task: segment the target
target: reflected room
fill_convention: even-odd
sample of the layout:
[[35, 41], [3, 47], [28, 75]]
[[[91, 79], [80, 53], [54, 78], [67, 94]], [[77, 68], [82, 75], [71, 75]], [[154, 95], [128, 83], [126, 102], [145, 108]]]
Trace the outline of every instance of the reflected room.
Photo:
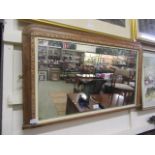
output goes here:
[[138, 56], [136, 51], [129, 49], [96, 45], [87, 44], [68, 41], [47, 39], [48, 38], [36, 38], [36, 69], [37, 67], [36, 75], [37, 79], [36, 83], [37, 101], [37, 111], [38, 119], [42, 120], [59, 117], [72, 114], [101, 110], [111, 108], [133, 104], [135, 104], [136, 88], [136, 74], [137, 62]]

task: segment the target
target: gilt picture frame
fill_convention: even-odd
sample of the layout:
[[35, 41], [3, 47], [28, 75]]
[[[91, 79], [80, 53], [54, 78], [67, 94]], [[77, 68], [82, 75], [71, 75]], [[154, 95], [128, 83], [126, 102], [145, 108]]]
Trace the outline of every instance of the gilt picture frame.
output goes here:
[[[55, 123], [84, 118], [85, 117], [90, 117], [103, 114], [112, 113], [139, 107], [140, 103], [141, 79], [141, 47], [139, 43], [122, 39], [118, 39], [101, 35], [85, 32], [52, 26], [34, 25], [30, 25], [24, 29], [23, 34], [23, 51], [22, 55], [23, 65], [23, 71], [24, 75], [23, 84], [23, 127], [24, 129], [42, 126], [50, 124]], [[37, 120], [37, 112], [39, 104], [38, 105], [37, 87], [38, 83], [37, 68], [38, 63], [36, 58], [37, 58], [36, 50], [34, 50], [38, 47], [35, 40], [39, 38], [48, 38], [45, 40], [63, 40], [66, 42], [70, 41], [73, 42], [78, 42], [83, 44], [96, 45], [107, 47], [120, 48], [125, 50], [126, 49], [131, 51], [130, 57], [132, 60], [133, 53], [137, 52], [136, 69], [136, 79], [132, 80], [136, 80], [135, 91], [135, 99], [133, 103], [128, 105], [109, 108], [102, 110], [89, 111], [89, 112], [74, 114], [66, 116], [59, 117], [42, 120]], [[133, 61], [128, 61], [131, 62]]]
[[[72, 19], [31, 19], [27, 20], [21, 20], [23, 21], [33, 23], [37, 23], [46, 25], [50, 25], [62, 27], [71, 29], [76, 30], [78, 30], [91, 33], [100, 34], [113, 37], [119, 39], [124, 38], [122, 39], [129, 40], [133, 40], [133, 28], [132, 24], [133, 20], [131, 19], [122, 19], [118, 19], [119, 21], [116, 22], [117, 19], [110, 19]], [[120, 20], [121, 20], [121, 24], [120, 21]], [[78, 20], [78, 22], [76, 21]]]

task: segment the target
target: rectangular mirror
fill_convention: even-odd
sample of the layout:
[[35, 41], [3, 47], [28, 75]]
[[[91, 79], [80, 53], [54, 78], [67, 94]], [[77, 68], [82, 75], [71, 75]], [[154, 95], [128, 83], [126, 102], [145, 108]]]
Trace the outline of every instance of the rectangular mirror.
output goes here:
[[32, 27], [31, 31], [26, 30], [23, 34], [23, 54], [24, 86], [24, 125], [36, 125], [48, 122], [53, 122], [77, 118], [83, 116], [88, 116], [103, 112], [113, 112], [118, 110], [132, 108], [137, 106], [138, 98], [139, 95], [137, 86], [140, 81], [137, 73], [140, 71], [139, 64], [139, 46], [132, 42], [126, 41], [121, 41], [103, 38], [102, 36], [85, 34], [85, 35], [67, 30], [67, 33], [62, 27], [61, 29], [53, 28], [50, 32], [49, 27], [45, 28], [39, 28]]
[[135, 50], [124, 49], [118, 48], [85, 44], [75, 42], [44, 38], [36, 38], [36, 68], [36, 88], [37, 95], [36, 96], [36, 103], [38, 108], [36, 109], [37, 115], [37, 120], [42, 120], [64, 116], [66, 115], [78, 113], [104, 109], [133, 104], [135, 104], [136, 88], [137, 53]]

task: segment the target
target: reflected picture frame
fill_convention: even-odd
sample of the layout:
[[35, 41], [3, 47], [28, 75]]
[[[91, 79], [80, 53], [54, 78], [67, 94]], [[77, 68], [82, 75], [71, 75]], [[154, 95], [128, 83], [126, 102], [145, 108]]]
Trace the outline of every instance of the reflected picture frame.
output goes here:
[[40, 70], [38, 74], [39, 74], [38, 77], [39, 81], [46, 81], [48, 79], [48, 75], [47, 70]]

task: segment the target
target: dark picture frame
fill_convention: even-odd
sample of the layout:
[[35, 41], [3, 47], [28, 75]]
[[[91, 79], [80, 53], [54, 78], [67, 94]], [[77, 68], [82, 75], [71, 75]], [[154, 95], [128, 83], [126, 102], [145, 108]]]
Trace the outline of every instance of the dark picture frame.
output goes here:
[[4, 24], [4, 20], [0, 19], [0, 134], [2, 134], [2, 102], [3, 88], [3, 36]]

